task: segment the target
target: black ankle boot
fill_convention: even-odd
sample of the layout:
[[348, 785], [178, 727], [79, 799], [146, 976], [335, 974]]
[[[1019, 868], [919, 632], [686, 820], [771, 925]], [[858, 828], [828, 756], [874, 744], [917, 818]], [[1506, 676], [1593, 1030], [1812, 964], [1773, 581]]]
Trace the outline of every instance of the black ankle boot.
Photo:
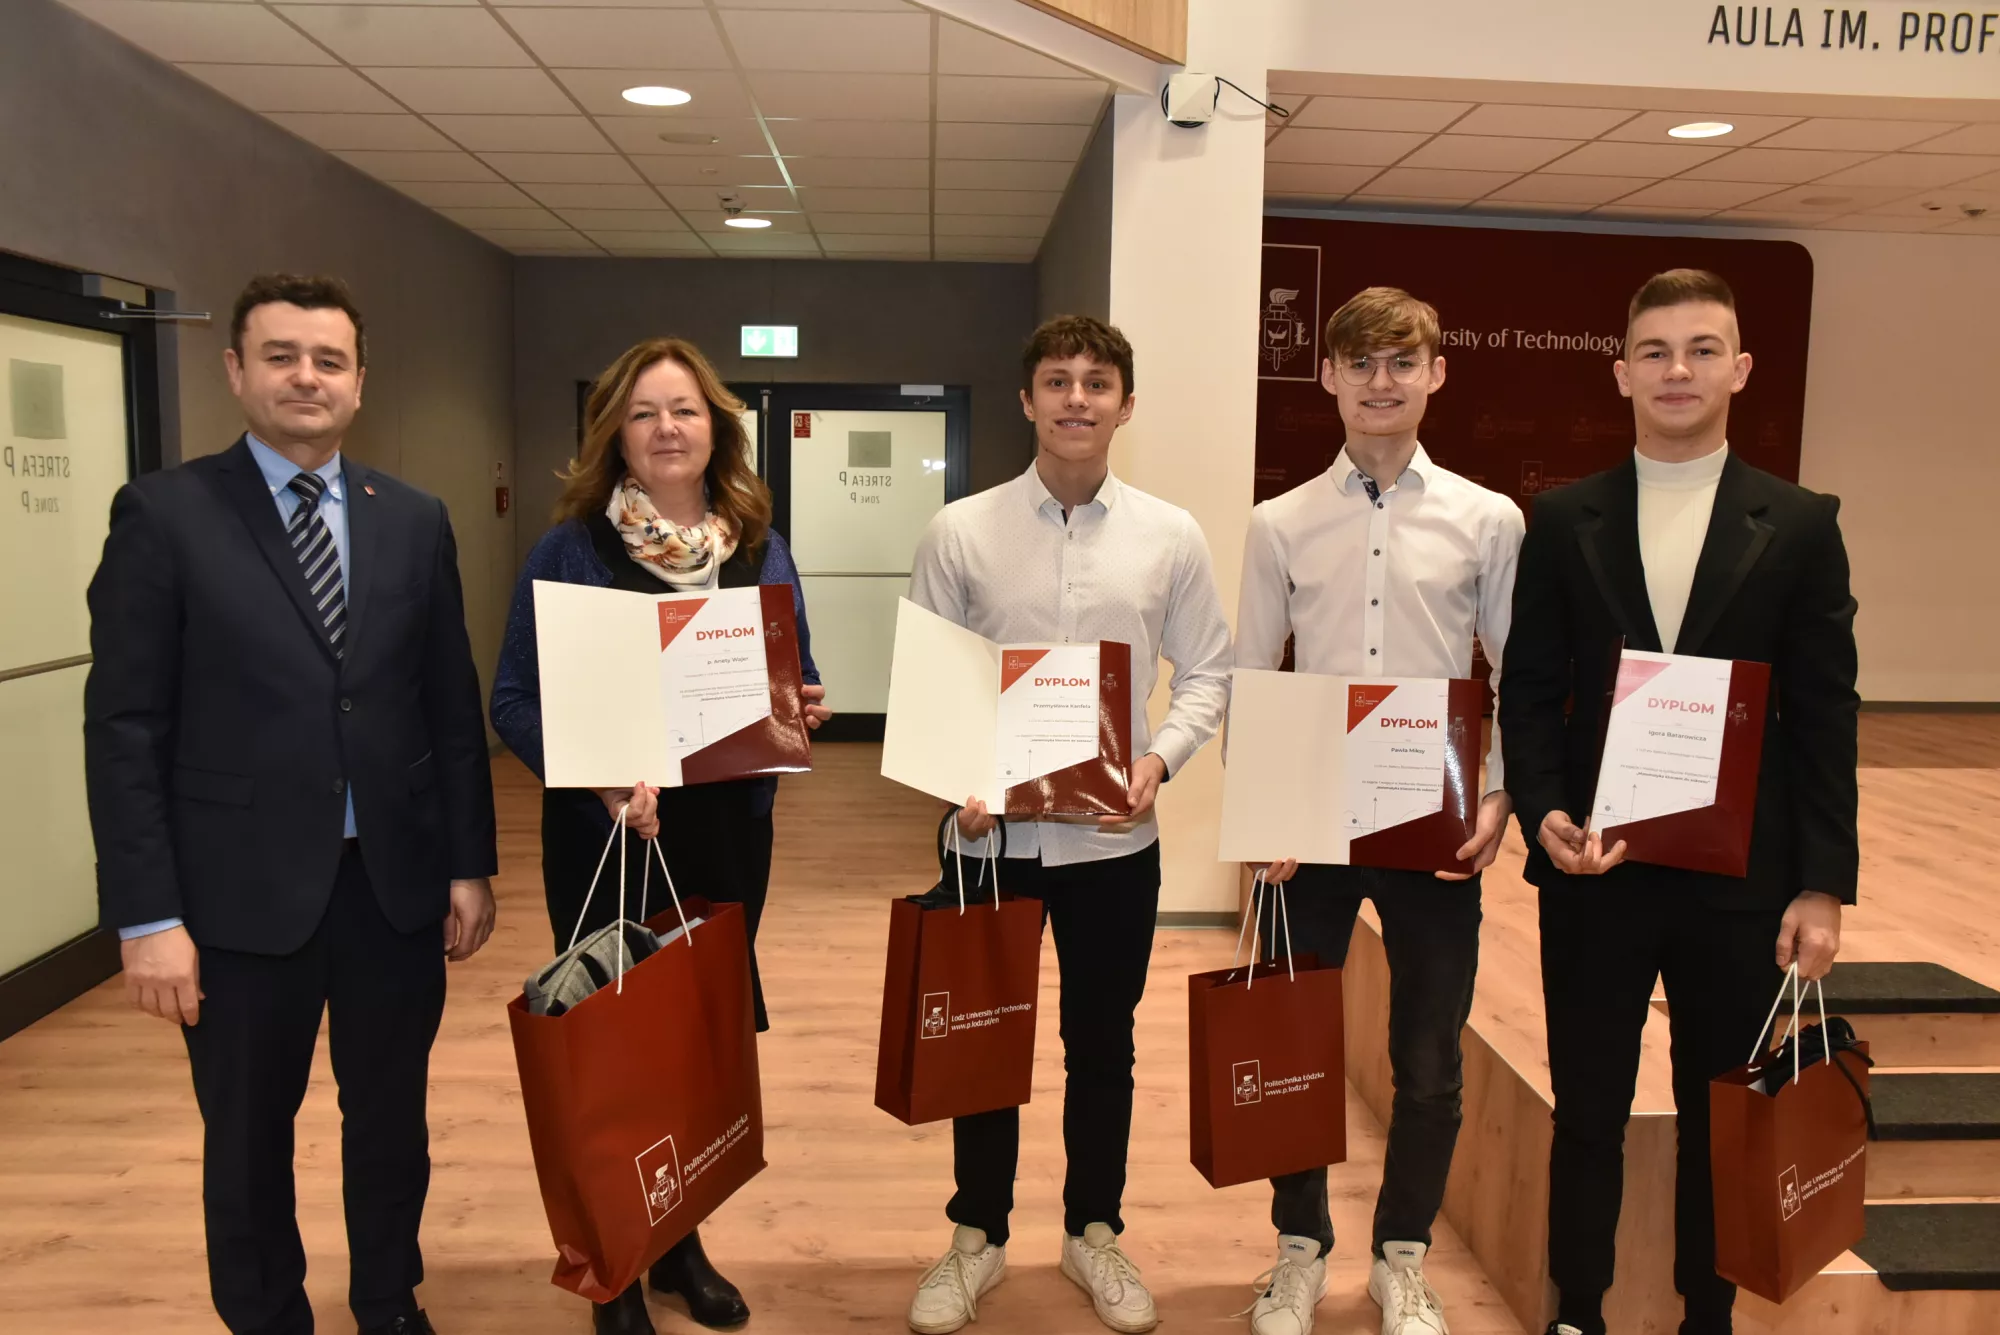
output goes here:
[[716, 1271], [706, 1256], [697, 1233], [692, 1232], [650, 1269], [649, 1280], [655, 1291], [680, 1296], [688, 1303], [690, 1314], [696, 1322], [706, 1327], [719, 1329], [743, 1325], [749, 1318], [750, 1312], [739, 1290]]
[[646, 1308], [642, 1286], [636, 1281], [609, 1304], [593, 1304], [593, 1323], [595, 1335], [655, 1335], [655, 1329]]

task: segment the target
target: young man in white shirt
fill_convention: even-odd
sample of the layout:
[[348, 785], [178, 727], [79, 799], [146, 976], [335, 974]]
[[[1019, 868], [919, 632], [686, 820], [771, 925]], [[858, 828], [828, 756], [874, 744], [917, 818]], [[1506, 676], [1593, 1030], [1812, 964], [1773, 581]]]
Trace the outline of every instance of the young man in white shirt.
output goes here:
[[[1684, 1305], [1680, 1335], [1730, 1335], [1735, 1287], [1716, 1274], [1708, 1082], [1747, 1059], [1787, 967], [1812, 980], [1828, 971], [1839, 947], [1842, 903], [1855, 903], [1858, 877], [1854, 604], [1836, 500], [1746, 465], [1727, 448], [1729, 404], [1751, 375], [1730, 287], [1714, 273], [1682, 268], [1653, 276], [1630, 300], [1625, 354], [1613, 371], [1635, 414], [1635, 451], [1613, 468], [1537, 496], [1514, 599], [1515, 638], [1501, 708], [1509, 782], [1529, 845], [1525, 877], [1539, 888], [1541, 954], [1554, 1119], [1549, 1198], [1549, 1263], [1559, 1307], [1549, 1335], [1607, 1335], [1601, 1301], [1613, 1282], [1623, 1175], [1622, 1144], [1656, 980], [1667, 995], [1678, 1134], [1674, 1277]], [[1624, 861], [1625, 846], [1585, 833], [1597, 778], [1602, 720], [1619, 640], [1633, 649], [1768, 663], [1771, 676], [1747, 869], [1741, 877]]]
[[[1498, 691], [1524, 517], [1513, 502], [1435, 464], [1417, 438], [1428, 400], [1446, 381], [1436, 310], [1399, 289], [1375, 286], [1356, 295], [1328, 321], [1322, 384], [1338, 401], [1346, 443], [1327, 472], [1254, 508], [1246, 541], [1235, 662], [1243, 668], [1277, 669], [1291, 639], [1299, 672], [1349, 676], [1461, 678], [1469, 676], [1475, 635], [1483, 646]], [[1278, 861], [1267, 875], [1286, 886], [1292, 946], [1337, 966], [1344, 960], [1361, 899], [1375, 901], [1391, 974], [1390, 1053], [1395, 1092], [1383, 1177], [1374, 1218], [1370, 1292], [1382, 1309], [1382, 1335], [1446, 1335], [1442, 1306], [1422, 1272], [1461, 1122], [1459, 1032], [1469, 1013], [1478, 956], [1481, 872], [1494, 860], [1509, 812], [1496, 731], [1473, 838], [1456, 852], [1463, 871], [1433, 873]], [[1277, 1260], [1250, 1317], [1254, 1335], [1308, 1335], [1333, 1242], [1325, 1167], [1274, 1179], [1273, 1222], [1279, 1235]]]
[[[1131, 645], [1133, 764], [1128, 817], [1023, 823], [1007, 830], [1007, 890], [1043, 899], [1059, 956], [1066, 1073], [1063, 1273], [1089, 1294], [1099, 1319], [1117, 1332], [1145, 1332], [1158, 1323], [1153, 1301], [1118, 1243], [1134, 1088], [1133, 1018], [1146, 981], [1160, 889], [1156, 790], [1216, 733], [1226, 709], [1230, 643], [1203, 534], [1187, 512], [1121, 483], [1107, 468], [1111, 440], [1134, 411], [1132, 350], [1120, 332], [1088, 317], [1061, 317], [1038, 328], [1024, 351], [1021, 402], [1036, 435], [1036, 460], [1019, 478], [946, 506], [929, 525], [914, 558], [910, 596], [915, 603], [998, 642], [1075, 643], [1111, 640]], [[921, 1280], [907, 1319], [920, 1335], [946, 1335], [975, 1317], [979, 1299], [1003, 1277], [1019, 1142], [1019, 1109], [1007, 1108], [954, 1121], [956, 1191], [945, 1211], [956, 1226], [951, 1246]], [[1147, 707], [1162, 655], [1173, 665], [1170, 706], [1157, 733], [1149, 729]], [[967, 838], [983, 838], [995, 823], [981, 802], [969, 798], [958, 823]]]

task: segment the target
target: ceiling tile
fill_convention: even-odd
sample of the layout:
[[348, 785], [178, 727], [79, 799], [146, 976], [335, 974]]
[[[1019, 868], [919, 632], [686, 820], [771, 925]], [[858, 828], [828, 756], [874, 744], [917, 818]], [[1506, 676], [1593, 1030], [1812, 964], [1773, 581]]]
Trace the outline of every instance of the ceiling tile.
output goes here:
[[655, 238], [649, 237], [640, 245], [610, 247], [612, 254], [621, 258], [686, 258], [690, 257], [711, 258], [713, 253], [706, 243], [692, 233], [675, 236], [670, 234]]
[[388, 151], [346, 150], [335, 154], [361, 170], [389, 182], [490, 182], [500, 179], [493, 170], [470, 155], [459, 151]]
[[282, 5], [278, 11], [348, 63], [358, 66], [525, 66], [533, 64], [529, 56], [488, 11], [480, 8], [364, 5]]
[[1265, 168], [1264, 189], [1266, 194], [1345, 195], [1365, 184], [1381, 169], [1376, 167], [1290, 163], [1267, 163]]
[[657, 192], [682, 212], [721, 213], [720, 199], [726, 196], [740, 200], [748, 211], [761, 212], [796, 211], [801, 207], [790, 188], [743, 185], [708, 184], [704, 185], [661, 185]]
[[[294, 3], [313, 5], [340, 4], [378, 5], [399, 4], [421, 6], [455, 6], [459, 7], [476, 6], [480, 0], [293, 0]], [[262, 0], [238, 0], [243, 3], [260, 3]]]
[[938, 71], [942, 74], [1060, 78], [1086, 78], [1090, 76], [1037, 52], [947, 18], [938, 25]]
[[815, 209], [811, 215], [816, 228], [835, 233], [862, 235], [929, 236], [931, 229], [931, 220], [927, 214], [889, 213], [850, 213]]
[[1453, 201], [1428, 198], [1395, 196], [1369, 197], [1354, 195], [1344, 202], [1344, 206], [1376, 212], [1407, 212], [1421, 214], [1441, 214], [1461, 212], [1468, 201]]
[[785, 118], [834, 118], [864, 120], [928, 120], [930, 112], [930, 81], [928, 76], [911, 74], [785, 73], [760, 72], [750, 76], [753, 94], [765, 116]]
[[1315, 97], [1302, 109], [1281, 123], [1294, 128], [1315, 128], [1433, 132], [1440, 131], [1471, 109], [1473, 103], [1345, 97]]
[[1912, 189], [1927, 189], [1964, 183], [2000, 167], [2000, 157], [1976, 157], [1961, 155], [1899, 153], [1888, 155], [1867, 163], [1822, 178], [1822, 183], [1831, 185], [1842, 184], [1900, 186]]
[[508, 68], [423, 69], [373, 67], [362, 71], [410, 109], [422, 113], [469, 114], [574, 114], [575, 106], [559, 86], [540, 70]]
[[1887, 205], [1909, 194], [1908, 190], [1896, 187], [1836, 186], [1814, 183], [1793, 187], [1759, 200], [1759, 210], [1807, 212], [1815, 214], [1837, 214]]
[[207, 64], [182, 64], [179, 68], [245, 106], [259, 112], [394, 112], [400, 110], [394, 101], [351, 70], [336, 66], [290, 66]]
[[[651, 120], [749, 118], [754, 112], [740, 76], [730, 70], [602, 69], [555, 68], [551, 72], [591, 114], [609, 117], [640, 116]], [[625, 100], [621, 95], [626, 88], [663, 84], [690, 93], [692, 101], [677, 108], [648, 108]]]
[[1824, 149], [1888, 152], [1937, 136], [1954, 128], [1954, 123], [1826, 118], [1816, 117], [1761, 141], [1762, 147]]
[[[1799, 122], [1800, 118], [1792, 116], [1744, 115], [1724, 112], [1648, 111], [1606, 132], [1602, 137], [1609, 140], [1627, 142], [1690, 142], [1735, 147], [1753, 143]], [[1733, 132], [1696, 141], [1674, 141], [1667, 133], [1673, 127], [1700, 121], [1721, 122], [1735, 126]]]
[[781, 186], [785, 183], [776, 160], [768, 156], [635, 156], [633, 160], [646, 180], [662, 184], [721, 187], [728, 186]]
[[487, 152], [479, 156], [509, 179], [524, 183], [610, 184], [635, 182], [639, 179], [633, 168], [622, 158], [614, 154], [511, 152]]
[[1707, 217], [1714, 211], [1696, 208], [1682, 209], [1663, 207], [1637, 207], [1621, 205], [1610, 205], [1593, 210], [1588, 216], [1602, 218], [1614, 218], [1638, 221], [1681, 221]]
[[1541, 173], [1522, 178], [1493, 192], [1482, 202], [1579, 206], [1592, 206], [1605, 204], [1653, 183], [1650, 177], [1564, 175]]
[[[750, 119], [699, 119], [695, 118], [606, 116], [597, 118], [598, 127], [620, 150], [637, 155], [672, 156], [714, 156], [769, 155], [769, 145], [755, 121]], [[699, 142], [684, 142], [691, 137]]]
[[1941, 221], [1962, 218], [1965, 207], [1987, 209], [1989, 216], [2000, 216], [2000, 190], [1979, 192], [1953, 187], [1919, 194], [1901, 199], [1878, 199], [1864, 206], [1870, 213], [1921, 218], [1930, 217]]
[[541, 229], [523, 230], [501, 229], [480, 229], [479, 235], [509, 250], [568, 250], [593, 251], [598, 248], [586, 238], [570, 230]]
[[1576, 146], [1577, 142], [1543, 138], [1517, 138], [1450, 134], [1437, 137], [1405, 158], [1400, 165], [1414, 167], [1521, 172], [1533, 170]]
[[1606, 141], [1586, 144], [1543, 168], [1550, 172], [1570, 174], [1670, 176], [1697, 166], [1731, 150], [1678, 144], [1617, 143]]
[[656, 66], [661, 69], [729, 69], [724, 48], [710, 16], [705, 9], [509, 8], [497, 11], [546, 66], [568, 68], [632, 69]]
[[1046, 216], [1053, 213], [1061, 198], [1060, 192], [972, 190], [940, 190], [936, 192], [936, 213], [943, 214], [1037, 215]]
[[1911, 145], [1910, 151], [1927, 153], [1934, 152], [1981, 154], [2000, 154], [2000, 123], [1985, 123], [1972, 125]]
[[1464, 201], [1480, 197], [1515, 179], [1516, 173], [1505, 172], [1394, 167], [1383, 172], [1373, 180], [1356, 191], [1358, 195], [1369, 197], [1387, 196], [1455, 200]]
[[1702, 208], [1706, 209], [1737, 208], [1751, 201], [1773, 193], [1781, 187], [1767, 183], [1757, 183], [1676, 179], [1656, 183], [1618, 200], [1619, 204], [1634, 207]]
[[1586, 211], [1587, 206], [1576, 204], [1538, 203], [1500, 200], [1495, 196], [1488, 197], [1468, 204], [1463, 211], [1468, 213], [1483, 214], [1528, 216], [1575, 217]]
[[598, 183], [551, 183], [529, 183], [523, 186], [524, 191], [545, 205], [558, 210], [573, 208], [618, 209], [659, 209], [662, 203], [659, 193], [645, 185]]
[[662, 205], [651, 208], [626, 209], [592, 208], [562, 208], [555, 211], [564, 222], [583, 231], [645, 232], [649, 233], [686, 232], [687, 228], [680, 216]]
[[718, 254], [767, 254], [796, 258], [818, 258], [821, 254], [817, 243], [808, 235], [772, 234], [742, 231], [732, 231], [726, 234], [705, 236], [708, 243]]
[[1987, 236], [2000, 235], [2000, 221], [1990, 217], [1980, 219], [1961, 221], [1936, 230], [1942, 234], [1961, 235], [1978, 235]]
[[403, 150], [448, 149], [454, 147], [448, 140], [416, 116], [405, 114], [294, 113], [269, 113], [268, 118], [320, 147], [332, 150]]
[[937, 114], [940, 121], [975, 121], [1005, 123], [1052, 123], [1089, 125], [1095, 123], [1107, 97], [1108, 86], [1095, 80], [940, 76], [937, 81]]
[[916, 158], [801, 158], [786, 158], [786, 168], [794, 184], [803, 187], [904, 188], [927, 189], [931, 186], [929, 161]]
[[864, 256], [875, 257], [886, 256], [928, 258], [931, 247], [929, 236], [890, 236], [870, 234], [847, 234], [819, 232], [819, 241], [829, 255], [848, 257]]
[[449, 207], [436, 209], [444, 216], [470, 229], [554, 229], [562, 226], [562, 221], [553, 214], [523, 199], [524, 207], [477, 207], [467, 208]]
[[1785, 184], [1803, 183], [1865, 162], [1873, 155], [1869, 153], [1754, 147], [1740, 150], [1701, 164], [1683, 173], [1688, 179], [1751, 181]]
[[931, 18], [927, 13], [913, 10], [904, 13], [796, 12], [741, 10], [724, 14], [721, 18], [743, 70], [834, 71], [928, 74], [930, 67]]
[[1451, 133], [1567, 139], [1587, 139], [1596, 137], [1631, 119], [1635, 113], [1627, 109], [1526, 105], [1487, 103], [1475, 108], [1451, 127]]
[[958, 122], [941, 122], [937, 127], [936, 151], [940, 158], [1059, 159], [1073, 163], [1083, 152], [1091, 132], [1085, 125], [1001, 124]]
[[1332, 130], [1302, 130], [1287, 130], [1268, 145], [1266, 151], [1267, 161], [1341, 165], [1388, 166], [1428, 141], [1424, 133], [1406, 132]]
[[332, 65], [338, 63], [323, 50], [262, 7], [235, 3], [161, 3], [156, 0], [65, 0], [69, 7], [163, 60], [171, 62], [203, 62], [261, 64]]
[[804, 206], [810, 212], [890, 212], [923, 213], [930, 211], [931, 193], [925, 190], [816, 188], [798, 192]]
[[1965, 190], [1988, 191], [2000, 190], [2000, 172], [1959, 183], [1957, 188]]
[[1060, 192], [1066, 187], [1075, 169], [1072, 161], [946, 160], [941, 159], [937, 165], [937, 184], [939, 188], [1005, 190], [1043, 190]]
[[430, 122], [461, 145], [479, 153], [588, 154], [610, 153], [612, 146], [590, 118], [579, 115], [555, 116], [511, 115], [432, 115]]
[[940, 214], [935, 220], [935, 233], [939, 238], [967, 236], [1040, 239], [1047, 232], [1049, 220], [1047, 215], [996, 215]]
[[412, 182], [397, 183], [396, 188], [420, 202], [435, 208], [531, 207], [535, 202], [514, 184], [498, 181], [439, 182]]
[[952, 239], [938, 238], [937, 249], [941, 258], [947, 255], [957, 258], [1032, 259], [1039, 249], [1040, 243], [1038, 239], [994, 237], [957, 237]]
[[830, 120], [774, 120], [767, 123], [777, 146], [785, 156], [830, 157], [930, 157], [931, 127], [926, 121], [877, 121], [834, 119]]
[[1934, 219], [1924, 219], [1901, 216], [1878, 216], [1867, 214], [1852, 214], [1840, 217], [1821, 219], [1811, 225], [1817, 228], [1831, 230], [1882, 232], [1928, 232], [1950, 230], [1951, 224], [1940, 224]]

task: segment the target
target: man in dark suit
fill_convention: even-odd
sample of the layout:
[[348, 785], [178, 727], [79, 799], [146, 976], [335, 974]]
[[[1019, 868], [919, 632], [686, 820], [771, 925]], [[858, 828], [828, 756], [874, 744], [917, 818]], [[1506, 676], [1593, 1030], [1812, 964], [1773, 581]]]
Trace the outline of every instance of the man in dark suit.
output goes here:
[[[1858, 870], [1854, 603], [1836, 501], [1745, 465], [1726, 449], [1728, 405], [1750, 376], [1729, 287], [1715, 274], [1677, 269], [1648, 280], [1631, 302], [1625, 358], [1614, 367], [1621, 391], [1632, 400], [1637, 431], [1635, 457], [1608, 471], [1538, 496], [1522, 550], [1499, 716], [1509, 788], [1530, 847], [1526, 877], [1539, 888], [1542, 957], [1555, 1127], [1550, 1174], [1550, 1269], [1561, 1298], [1552, 1333], [1605, 1335], [1600, 1300], [1612, 1283], [1623, 1144], [1654, 978], [1663, 979], [1670, 1009], [1678, 1135], [1675, 1283], [1684, 1300], [1683, 1335], [1728, 1335], [1735, 1288], [1715, 1274], [1707, 1082], [1747, 1058], [1786, 968], [1796, 962], [1804, 979], [1824, 975], [1838, 949], [1842, 903], [1854, 903]], [[1771, 664], [1771, 682], [1748, 872], [1740, 878], [1625, 862], [1622, 842], [1607, 850], [1578, 824], [1590, 812], [1612, 647], [1621, 636], [1631, 648]]]
[[425, 1113], [428, 1057], [444, 1006], [444, 963], [477, 952], [492, 929], [495, 820], [479, 689], [465, 628], [454, 538], [442, 503], [341, 455], [341, 442], [359, 407], [366, 364], [362, 317], [339, 280], [281, 275], [255, 278], [236, 303], [225, 365], [250, 431], [225, 452], [139, 478], [117, 493], [101, 564], [89, 589], [94, 661], [86, 688], [86, 765], [103, 923], [120, 931], [128, 995], [144, 1011], [181, 1024], [204, 1124], [204, 1203], [212, 1298], [235, 1335], [302, 1335], [313, 1330], [293, 1190], [293, 1119], [304, 1096], [323, 1011], [339, 1093], [352, 1312], [365, 1335], [431, 1335], [413, 1292], [423, 1276], [418, 1234], [430, 1171]]

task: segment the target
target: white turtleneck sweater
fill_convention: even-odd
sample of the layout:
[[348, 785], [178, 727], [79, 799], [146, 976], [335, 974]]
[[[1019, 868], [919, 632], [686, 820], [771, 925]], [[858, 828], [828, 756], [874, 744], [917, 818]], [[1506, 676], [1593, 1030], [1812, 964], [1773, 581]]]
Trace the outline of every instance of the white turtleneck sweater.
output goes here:
[[1675, 652], [1699, 556], [1704, 544], [1718, 483], [1729, 452], [1726, 443], [1709, 454], [1689, 461], [1672, 463], [1653, 460], [1634, 450], [1638, 481], [1637, 510], [1640, 549], [1649, 599], [1664, 652]]

